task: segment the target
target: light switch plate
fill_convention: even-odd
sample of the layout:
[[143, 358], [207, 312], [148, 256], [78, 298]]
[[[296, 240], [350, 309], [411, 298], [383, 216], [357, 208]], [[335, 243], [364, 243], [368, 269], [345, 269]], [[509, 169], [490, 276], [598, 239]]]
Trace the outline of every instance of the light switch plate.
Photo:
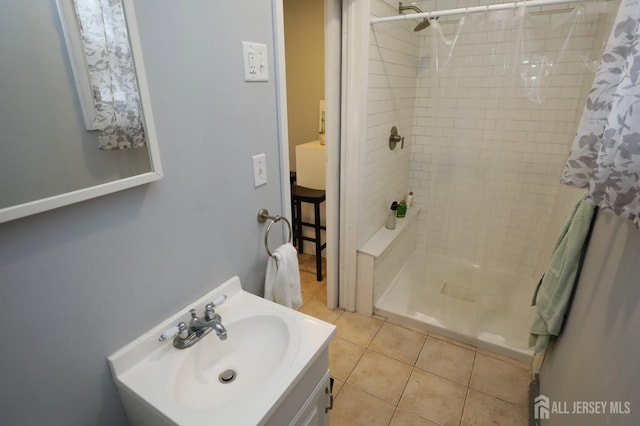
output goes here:
[[242, 51], [244, 71], [244, 80], [254, 82], [264, 82], [268, 81], [268, 69], [267, 46], [266, 44], [255, 43], [242, 41]]
[[254, 187], [258, 187], [267, 183], [266, 158], [266, 156], [263, 152], [262, 154], [256, 155], [252, 157], [253, 165]]

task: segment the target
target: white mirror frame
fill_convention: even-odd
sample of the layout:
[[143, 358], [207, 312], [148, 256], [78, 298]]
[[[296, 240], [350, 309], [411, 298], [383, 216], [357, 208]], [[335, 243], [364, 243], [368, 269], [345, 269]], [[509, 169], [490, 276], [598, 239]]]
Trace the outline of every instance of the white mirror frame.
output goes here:
[[157, 138], [146, 77], [140, 41], [136, 25], [137, 20], [132, 0], [121, 0], [123, 4], [138, 83], [139, 91], [143, 110], [147, 143], [151, 166], [151, 171], [137, 175], [77, 190], [0, 209], [0, 223], [6, 222], [27, 216], [101, 196], [159, 180], [163, 177], [162, 169], [157, 142]]

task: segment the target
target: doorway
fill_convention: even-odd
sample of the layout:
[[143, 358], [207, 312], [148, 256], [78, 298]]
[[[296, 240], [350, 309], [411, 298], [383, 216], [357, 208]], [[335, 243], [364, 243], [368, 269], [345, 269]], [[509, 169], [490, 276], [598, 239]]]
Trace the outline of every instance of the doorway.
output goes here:
[[[282, 18], [280, 44], [285, 53], [284, 69], [287, 101], [286, 129], [282, 129], [285, 136], [286, 146], [282, 146], [282, 171], [284, 202], [288, 202], [293, 186], [289, 186], [289, 173], [296, 177], [296, 184], [326, 193], [326, 200], [320, 204], [320, 223], [327, 228], [321, 234], [321, 242], [326, 244], [326, 249], [320, 250], [322, 258], [321, 272], [322, 280], [318, 281], [315, 244], [309, 241], [299, 240], [298, 249], [304, 253], [300, 255], [301, 279], [303, 283], [303, 301], [307, 302], [313, 299], [332, 309], [338, 306], [339, 204], [340, 66], [340, 42], [341, 0], [282, 0]], [[301, 203], [301, 218], [308, 223], [315, 223], [315, 210], [313, 204]], [[302, 234], [307, 237], [316, 235], [313, 228], [306, 228]], [[302, 170], [302, 181], [299, 180], [299, 167], [309, 167], [309, 163], [315, 170]], [[297, 158], [298, 152], [302, 152], [308, 158]], [[329, 107], [323, 115], [322, 103]], [[291, 205], [283, 210], [293, 210]], [[318, 176], [319, 170], [323, 176]]]

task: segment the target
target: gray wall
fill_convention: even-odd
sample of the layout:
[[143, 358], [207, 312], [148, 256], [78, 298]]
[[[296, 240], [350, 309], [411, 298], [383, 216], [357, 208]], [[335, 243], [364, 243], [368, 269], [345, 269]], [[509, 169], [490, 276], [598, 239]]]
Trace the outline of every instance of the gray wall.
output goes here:
[[640, 327], [640, 232], [636, 230], [631, 221], [601, 212], [595, 226], [571, 310], [563, 334], [546, 358], [541, 373], [541, 392], [556, 401], [567, 401], [568, 409], [572, 407], [573, 401], [630, 401], [632, 413], [625, 415], [551, 415], [544, 425], [572, 426], [605, 425], [637, 425], [640, 412]]
[[[252, 0], [240, 2], [135, 0], [165, 178], [157, 182], [0, 225], [0, 378], [0, 425], [119, 425], [127, 423], [108, 369], [106, 357], [171, 314], [233, 275], [239, 275], [246, 290], [262, 293], [266, 256], [262, 241], [266, 226], [256, 222], [257, 209], [264, 207], [279, 213], [282, 205], [279, 178], [276, 103], [272, 66], [269, 83], [246, 83], [242, 82], [241, 40], [267, 43], [270, 47], [269, 60], [273, 66], [273, 34], [270, 1]], [[253, 188], [251, 155], [266, 152], [269, 184]]]

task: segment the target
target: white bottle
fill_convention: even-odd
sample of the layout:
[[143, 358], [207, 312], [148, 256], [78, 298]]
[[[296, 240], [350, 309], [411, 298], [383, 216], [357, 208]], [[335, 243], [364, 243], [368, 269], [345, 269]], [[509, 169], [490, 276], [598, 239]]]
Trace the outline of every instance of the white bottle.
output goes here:
[[411, 208], [413, 204], [413, 201], [414, 197], [413, 192], [409, 192], [409, 193], [406, 199], [406, 203], [408, 208]]
[[392, 204], [386, 220], [385, 225], [386, 228], [391, 230], [395, 229], [396, 225], [396, 217], [397, 203], [395, 200]]

